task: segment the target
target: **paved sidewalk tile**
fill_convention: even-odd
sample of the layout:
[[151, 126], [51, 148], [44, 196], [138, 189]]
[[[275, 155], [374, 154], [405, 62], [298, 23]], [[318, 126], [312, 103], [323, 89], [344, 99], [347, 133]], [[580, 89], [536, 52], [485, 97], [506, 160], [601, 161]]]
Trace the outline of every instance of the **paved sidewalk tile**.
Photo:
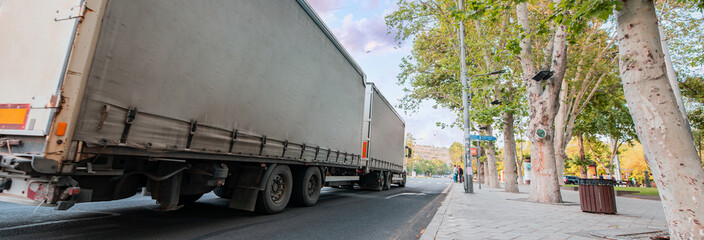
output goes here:
[[547, 204], [535, 203], [527, 201], [530, 186], [526, 185], [519, 186], [521, 193], [507, 193], [502, 189], [489, 188], [484, 186], [481, 190], [475, 185], [475, 194], [466, 194], [461, 184], [455, 183], [441, 206], [421, 238], [422, 240], [431, 239], [603, 239], [591, 233], [602, 232], [634, 231], [638, 229], [650, 229], [666, 231], [667, 227], [663, 208], [660, 201], [647, 200], [621, 197], [616, 197], [618, 213], [614, 215], [587, 213], [581, 211], [579, 204], [579, 196], [577, 191], [562, 191], [564, 204]]

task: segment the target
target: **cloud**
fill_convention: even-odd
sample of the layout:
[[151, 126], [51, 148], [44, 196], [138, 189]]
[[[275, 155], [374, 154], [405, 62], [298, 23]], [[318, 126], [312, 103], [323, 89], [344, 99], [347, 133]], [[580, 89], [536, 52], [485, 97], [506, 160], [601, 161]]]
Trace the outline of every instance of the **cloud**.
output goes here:
[[323, 20], [328, 26], [337, 22], [338, 20], [335, 13], [342, 8], [343, 0], [308, 0], [307, 1], [315, 11]]
[[375, 53], [383, 53], [394, 52], [397, 50], [394, 38], [392, 34], [387, 34], [387, 29], [384, 18], [378, 15], [367, 18], [355, 19], [354, 14], [348, 14], [343, 18], [341, 27], [332, 30], [345, 47], [347, 49], [352, 52]]
[[436, 122], [450, 123], [458, 116], [450, 110], [441, 108], [435, 109], [431, 108], [432, 104], [428, 101], [421, 104], [421, 108], [420, 111], [409, 116], [400, 111], [406, 122], [406, 131], [412, 134], [416, 140], [416, 144], [423, 145], [427, 145], [439, 147], [448, 147], [454, 142], [462, 142], [463, 136], [463, 131], [458, 128], [447, 128], [443, 129], [437, 126]]
[[379, 7], [379, 1], [377, 0], [365, 0], [367, 1], [363, 1], [363, 9], [366, 10], [373, 10]]

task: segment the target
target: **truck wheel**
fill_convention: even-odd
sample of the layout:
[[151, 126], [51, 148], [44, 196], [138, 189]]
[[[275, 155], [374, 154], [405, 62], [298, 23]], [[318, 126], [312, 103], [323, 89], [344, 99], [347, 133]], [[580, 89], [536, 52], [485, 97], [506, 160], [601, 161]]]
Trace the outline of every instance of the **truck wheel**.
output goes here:
[[321, 176], [320, 172], [317, 168], [313, 167], [309, 167], [301, 170], [294, 178], [294, 184], [293, 188], [292, 199], [297, 205], [308, 206], [312, 206], [316, 204], [318, 200], [320, 195], [321, 185]]
[[217, 187], [212, 191], [219, 197], [225, 199], [231, 199], [232, 197], [232, 192], [227, 190], [224, 186], [219, 186], [221, 187]]
[[188, 205], [194, 203], [204, 195], [202, 194], [195, 194], [191, 195], [180, 195], [179, 198], [178, 205]]
[[382, 191], [383, 187], [384, 179], [384, 177], [382, 173], [378, 171], [374, 171], [374, 172], [369, 173], [362, 176], [360, 181], [359, 182], [361, 188], [362, 186], [362, 189], [376, 191]]
[[399, 187], [405, 187], [406, 183], [406, 175], [404, 172], [403, 176], [403, 180], [400, 182], [398, 184]]
[[257, 208], [258, 212], [269, 214], [278, 213], [283, 211], [287, 205], [291, 197], [292, 189], [292, 174], [290, 168], [285, 165], [277, 165], [272, 171], [266, 180], [265, 189], [258, 194], [256, 209]]
[[386, 171], [381, 174], [385, 176], [384, 177], [385, 181], [383, 181], [383, 190], [388, 190], [392, 187], [390, 186], [392, 181], [392, 180], [390, 172]]
[[383, 191], [384, 189], [385, 180], [386, 180], [384, 172], [377, 172], [378, 186], [377, 191]]

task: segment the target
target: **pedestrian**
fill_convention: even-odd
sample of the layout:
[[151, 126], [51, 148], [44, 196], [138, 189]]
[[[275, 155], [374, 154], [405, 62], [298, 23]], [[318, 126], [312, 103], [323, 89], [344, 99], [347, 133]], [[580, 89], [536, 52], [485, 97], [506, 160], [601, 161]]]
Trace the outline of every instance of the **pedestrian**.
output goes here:
[[453, 173], [452, 171], [454, 182], [458, 182], [458, 174], [456, 166], [458, 165], [453, 165]]
[[461, 184], [464, 180], [464, 175], [463, 168], [460, 166], [458, 166], [458, 169], [459, 181]]

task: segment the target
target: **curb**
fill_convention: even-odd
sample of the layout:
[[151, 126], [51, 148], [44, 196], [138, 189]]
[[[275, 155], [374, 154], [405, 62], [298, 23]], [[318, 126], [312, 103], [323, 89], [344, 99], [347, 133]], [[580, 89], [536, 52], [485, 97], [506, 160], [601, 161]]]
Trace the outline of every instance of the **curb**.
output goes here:
[[455, 184], [450, 184], [447, 188], [443, 190], [443, 193], [448, 193], [440, 207], [438, 209], [435, 215], [429, 224], [425, 229], [423, 233], [420, 238], [420, 240], [433, 240], [436, 236], [443, 221], [447, 210], [449, 205], [452, 198], [451, 194], [453, 194], [452, 188], [453, 188]]

